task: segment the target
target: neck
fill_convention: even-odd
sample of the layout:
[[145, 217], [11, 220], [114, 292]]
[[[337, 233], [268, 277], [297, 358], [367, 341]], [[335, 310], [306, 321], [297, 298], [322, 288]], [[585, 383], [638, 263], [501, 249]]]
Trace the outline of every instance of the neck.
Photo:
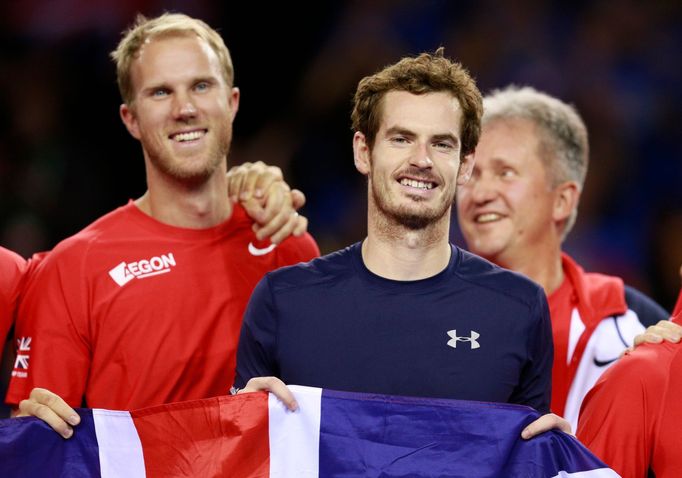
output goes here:
[[147, 175], [148, 189], [143, 196], [136, 200], [135, 204], [145, 213], [163, 223], [173, 226], [194, 229], [203, 229], [215, 226], [229, 219], [232, 213], [232, 205], [228, 197], [226, 174], [224, 168], [219, 168], [208, 180], [197, 184], [187, 184], [158, 175], [152, 176], [149, 171]]
[[503, 258], [491, 260], [502, 267], [521, 273], [535, 282], [542, 286], [547, 296], [554, 292], [563, 283], [564, 275], [561, 260], [561, 250], [559, 245], [550, 249], [544, 250], [540, 248], [533, 250], [531, 255], [524, 257], [510, 258], [506, 260]]
[[[376, 275], [393, 280], [418, 280], [432, 277], [446, 268], [449, 262], [452, 250], [449, 241], [449, 212], [436, 222], [421, 230], [413, 230], [400, 225], [380, 214], [369, 213], [368, 228], [368, 235], [362, 246], [362, 257], [367, 268]], [[381, 218], [373, 221], [372, 218]]]

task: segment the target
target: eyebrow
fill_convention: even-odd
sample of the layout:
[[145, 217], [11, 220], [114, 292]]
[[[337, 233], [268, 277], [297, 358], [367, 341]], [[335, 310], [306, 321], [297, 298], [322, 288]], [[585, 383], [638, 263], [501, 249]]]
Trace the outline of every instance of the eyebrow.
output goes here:
[[448, 134], [442, 134], [434, 135], [432, 138], [433, 140], [438, 142], [443, 141], [447, 141], [452, 142], [455, 147], [459, 144], [459, 139], [451, 134], [447, 133]]
[[398, 135], [405, 136], [411, 138], [416, 137], [416, 133], [413, 132], [403, 127], [395, 126], [388, 129], [387, 128], [386, 134], [387, 136], [394, 135]]
[[[159, 83], [153, 84], [141, 90], [142, 93], [147, 95], [157, 90], [162, 89], [169, 90], [173, 90], [173, 88], [169, 83], [165, 82], [161, 82]], [[199, 76], [192, 79], [190, 83], [193, 85], [204, 82], [213, 85], [217, 84], [218, 80], [212, 75], [207, 76]]]
[[[396, 134], [410, 138], [414, 138], [418, 135], [414, 132], [401, 126], [395, 126], [390, 128], [386, 131], [386, 135], [388, 136]], [[455, 136], [449, 133], [433, 135], [430, 139], [433, 141], [438, 142], [443, 141], [447, 141], [452, 142], [456, 147], [459, 143], [459, 139]]]

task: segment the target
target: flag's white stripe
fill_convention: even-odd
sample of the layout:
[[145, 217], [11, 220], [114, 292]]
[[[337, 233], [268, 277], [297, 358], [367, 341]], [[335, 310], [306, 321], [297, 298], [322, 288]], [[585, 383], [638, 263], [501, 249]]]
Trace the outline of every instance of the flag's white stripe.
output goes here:
[[321, 397], [321, 389], [308, 387], [290, 386], [299, 406], [297, 411], [291, 412], [271, 393], [269, 397], [269, 432], [270, 454], [270, 477], [279, 477], [317, 478], [319, 465], [319, 440]]
[[620, 475], [613, 470], [608, 468], [601, 468], [592, 470], [570, 473], [563, 471], [551, 478], [621, 478]]
[[102, 478], [142, 478], [146, 476], [141, 442], [131, 416], [129, 412], [93, 409], [93, 415], [96, 435], [98, 443], [101, 475]]

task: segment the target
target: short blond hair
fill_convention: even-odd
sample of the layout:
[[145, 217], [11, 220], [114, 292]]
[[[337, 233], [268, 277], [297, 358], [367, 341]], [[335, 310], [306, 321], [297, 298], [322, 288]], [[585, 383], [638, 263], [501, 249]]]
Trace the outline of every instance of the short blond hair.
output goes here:
[[221, 36], [203, 21], [181, 14], [165, 13], [157, 17], [149, 19], [140, 14], [136, 18], [132, 26], [123, 32], [123, 37], [116, 48], [110, 55], [116, 64], [117, 72], [117, 80], [121, 97], [126, 104], [132, 104], [134, 97], [131, 75], [131, 64], [138, 56], [144, 44], [155, 38], [178, 35], [178, 36], [194, 34], [205, 41], [216, 54], [219, 59], [224, 79], [229, 87], [233, 86], [234, 80], [234, 70], [230, 54]]

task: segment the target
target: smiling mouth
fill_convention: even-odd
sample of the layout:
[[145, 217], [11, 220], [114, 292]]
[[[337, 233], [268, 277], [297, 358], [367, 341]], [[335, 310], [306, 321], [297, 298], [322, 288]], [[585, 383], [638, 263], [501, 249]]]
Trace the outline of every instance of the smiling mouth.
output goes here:
[[503, 218], [503, 216], [497, 213], [489, 212], [491, 213], [486, 213], [478, 215], [474, 217], [474, 222], [480, 224], [484, 224], [494, 222], [499, 220]]
[[435, 183], [427, 181], [423, 181], [406, 178], [403, 178], [398, 181], [401, 185], [424, 190], [429, 190], [433, 189], [436, 185]]
[[186, 132], [176, 133], [169, 136], [171, 140], [182, 143], [185, 142], [195, 141], [203, 137], [207, 132], [207, 130], [197, 130]]

